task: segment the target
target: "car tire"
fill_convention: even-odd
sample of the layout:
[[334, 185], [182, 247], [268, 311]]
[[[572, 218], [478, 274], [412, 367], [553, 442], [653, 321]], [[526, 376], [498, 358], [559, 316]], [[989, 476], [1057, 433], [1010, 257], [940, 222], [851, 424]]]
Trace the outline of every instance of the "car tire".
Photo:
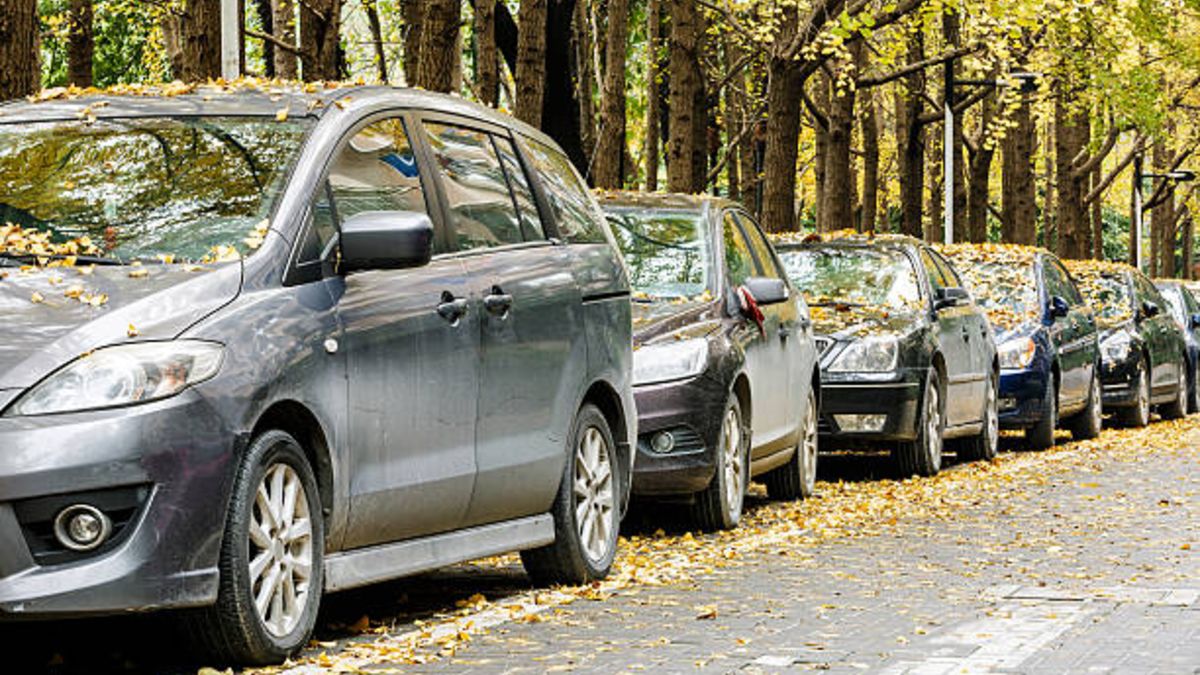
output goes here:
[[795, 451], [787, 463], [768, 472], [762, 477], [770, 498], [776, 500], [793, 500], [810, 498], [814, 495], [819, 455], [817, 422], [818, 408], [816, 394], [810, 389], [806, 409], [799, 432], [799, 440]]
[[1200, 358], [1198, 358], [1196, 363], [1192, 365], [1190, 372], [1189, 383], [1188, 414], [1194, 414], [1200, 412], [1200, 376]]
[[1103, 407], [1101, 386], [1098, 371], [1093, 376], [1090, 386], [1088, 400], [1085, 408], [1070, 420], [1070, 430], [1073, 440], [1089, 440], [1098, 437], [1102, 431], [1103, 421]]
[[959, 447], [958, 451], [962, 459], [969, 461], [989, 461], [997, 456], [998, 451], [999, 435], [998, 384], [995, 374], [991, 372], [988, 379], [988, 385], [983, 414], [983, 428], [978, 436], [965, 440]]
[[1133, 406], [1119, 410], [1118, 417], [1122, 425], [1128, 427], [1146, 427], [1150, 422], [1150, 398], [1149, 379], [1147, 362], [1142, 358], [1137, 366], [1138, 376], [1138, 387], [1135, 393], [1135, 401]]
[[578, 413], [572, 427], [563, 476], [551, 512], [555, 527], [555, 540], [552, 544], [521, 552], [522, 562], [529, 576], [539, 585], [565, 584], [578, 585], [602, 579], [608, 575], [615, 558], [620, 522], [619, 498], [621, 483], [616, 472], [618, 465], [615, 441], [606, 418], [595, 405], [585, 404]]
[[[1187, 376], [1181, 368], [1180, 376], [1177, 386], [1176, 394], [1172, 401], [1160, 407], [1160, 414], [1164, 420], [1174, 420], [1182, 418], [1186, 416], [1188, 407], [1188, 398]], [[1186, 357], [1183, 361], [1186, 368]]]
[[697, 494], [693, 509], [693, 521], [698, 528], [707, 531], [729, 530], [736, 527], [741, 518], [749, 473], [747, 452], [749, 436], [743, 420], [740, 404], [736, 396], [731, 394], [722, 416], [720, 436], [715, 454], [715, 471], [712, 479], [704, 490]]
[[936, 369], [931, 368], [924, 387], [918, 421], [917, 438], [913, 441], [900, 443], [894, 449], [893, 454], [900, 472], [905, 477], [916, 475], [927, 477], [935, 475], [940, 471], [943, 457], [943, 435], [945, 423], [939, 375]]
[[315, 626], [323, 588], [324, 527], [321, 502], [315, 477], [302, 448], [290, 434], [274, 430], [259, 434], [248, 447], [234, 482], [219, 559], [220, 580], [216, 604], [189, 615], [189, 633], [206, 655], [225, 663], [244, 665], [267, 665], [280, 663], [306, 645]]
[[1055, 440], [1055, 434], [1058, 424], [1058, 387], [1056, 379], [1051, 377], [1043, 392], [1043, 396], [1039, 405], [1040, 417], [1038, 422], [1025, 430], [1025, 441], [1028, 448], [1034, 450], [1043, 450], [1054, 446]]

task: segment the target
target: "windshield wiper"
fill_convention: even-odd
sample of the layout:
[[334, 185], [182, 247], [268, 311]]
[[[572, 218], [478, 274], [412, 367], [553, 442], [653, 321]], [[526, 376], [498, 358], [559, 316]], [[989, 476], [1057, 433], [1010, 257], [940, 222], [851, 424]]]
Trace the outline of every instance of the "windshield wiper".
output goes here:
[[813, 307], [830, 307], [835, 306], [858, 307], [862, 307], [867, 306], [863, 303], [859, 303], [843, 301], [827, 300], [826, 301], [814, 302], [807, 302], [808, 306]]
[[0, 259], [20, 262], [24, 264], [32, 264], [39, 260], [49, 259], [54, 260], [74, 259], [76, 264], [88, 265], [117, 266], [126, 265], [124, 261], [116, 258], [88, 255], [41, 254], [7, 251], [0, 251]]

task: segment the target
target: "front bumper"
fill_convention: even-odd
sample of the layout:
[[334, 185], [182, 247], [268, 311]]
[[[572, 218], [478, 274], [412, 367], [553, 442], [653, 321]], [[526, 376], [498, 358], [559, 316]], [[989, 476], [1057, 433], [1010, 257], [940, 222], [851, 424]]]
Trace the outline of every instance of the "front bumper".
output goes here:
[[1103, 360], [1101, 366], [1101, 378], [1103, 406], [1107, 409], [1130, 407], [1136, 404], [1138, 379], [1140, 373], [1139, 362], [1135, 357], [1117, 361]]
[[[634, 496], [680, 496], [693, 494], [706, 488], [714, 476], [716, 449], [719, 439], [722, 414], [729, 394], [728, 387], [707, 376], [701, 376], [681, 381], [633, 387], [638, 414], [637, 459], [634, 466], [633, 491]], [[671, 452], [663, 454], [651, 450], [651, 439], [661, 431], [669, 431], [676, 442]]]
[[[821, 439], [830, 441], [834, 446], [854, 441], [911, 441], [917, 437], [918, 411], [925, 374], [924, 369], [909, 369], [887, 379], [870, 379], [866, 376], [822, 374], [821, 397], [821, 412], [819, 420]], [[881, 425], [870, 429], [850, 428], [840, 415], [881, 415], [885, 418]]]
[[[241, 441], [193, 389], [165, 401], [114, 410], [22, 418], [0, 418], [0, 620], [118, 613], [209, 604], [216, 598], [218, 579], [217, 565], [232, 475], [231, 464]], [[53, 549], [53, 538], [38, 538], [33, 531], [46, 528], [29, 515], [77, 498], [88, 503], [96, 494], [137, 493], [137, 504], [109, 544], [92, 553], [77, 554], [61, 549], [47, 553], [46, 540]]]
[[1037, 369], [1025, 369], [1023, 370], [1002, 370], [999, 385], [999, 421], [1002, 428], [1009, 429], [1020, 429], [1032, 427], [1039, 423], [1043, 416], [1042, 404], [1045, 389], [1048, 385], [1047, 372]]

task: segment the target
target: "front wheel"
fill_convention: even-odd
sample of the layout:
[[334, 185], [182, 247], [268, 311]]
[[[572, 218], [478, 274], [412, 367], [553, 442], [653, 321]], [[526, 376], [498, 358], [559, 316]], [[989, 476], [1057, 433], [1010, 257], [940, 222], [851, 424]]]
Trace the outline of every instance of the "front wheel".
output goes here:
[[217, 603], [191, 616], [191, 634], [204, 652], [228, 663], [264, 665], [279, 663], [305, 646], [314, 628], [323, 587], [323, 566], [324, 536], [322, 510], [315, 478], [303, 451], [293, 437], [281, 431], [267, 431], [250, 444], [238, 472], [227, 518], [219, 562], [220, 579]]
[[763, 478], [770, 498], [778, 500], [806, 499], [814, 495], [819, 453], [818, 444], [817, 398], [815, 392], [810, 390], [795, 452], [787, 463], [766, 473]]
[[742, 513], [748, 474], [747, 448], [749, 444], [739, 402], [736, 396], [731, 393], [722, 420], [721, 434], [716, 453], [716, 465], [714, 475], [708, 486], [697, 495], [693, 513], [694, 521], [700, 529], [709, 531], [732, 529], [738, 525]]
[[1032, 450], [1042, 450], [1052, 447], [1055, 442], [1055, 433], [1058, 423], [1058, 386], [1055, 378], [1051, 377], [1047, 381], [1039, 406], [1040, 414], [1039, 421], [1032, 427], [1025, 429], [1025, 435], [1026, 445]]
[[960, 447], [960, 452], [967, 461], [980, 460], [989, 461], [997, 456], [999, 439], [998, 386], [995, 374], [989, 374], [985, 396], [981, 433], [977, 436], [966, 440]]
[[521, 552], [521, 558], [526, 571], [535, 582], [544, 585], [561, 584], [578, 585], [607, 577], [615, 557], [619, 525], [617, 502], [619, 491], [615, 468], [619, 466], [614, 439], [606, 419], [596, 406], [586, 403], [580, 410], [573, 425], [564, 473], [552, 510], [555, 524], [555, 541], [550, 545]]
[[1086, 440], [1095, 438], [1100, 435], [1102, 428], [1103, 408], [1101, 387], [1098, 373], [1094, 373], [1089, 390], [1089, 395], [1086, 408], [1075, 416], [1070, 422], [1070, 431], [1074, 440]]
[[1147, 362], [1143, 361], [1136, 366], [1138, 371], [1134, 403], [1131, 407], [1122, 409], [1118, 414], [1120, 420], [1125, 427], [1146, 427], [1150, 421], [1150, 392]]
[[925, 386], [918, 424], [917, 437], [914, 441], [899, 443], [894, 450], [894, 457], [901, 473], [905, 477], [916, 475], [927, 477], [935, 475], [940, 471], [942, 460], [944, 421], [941, 399], [940, 381], [936, 370], [931, 367]]

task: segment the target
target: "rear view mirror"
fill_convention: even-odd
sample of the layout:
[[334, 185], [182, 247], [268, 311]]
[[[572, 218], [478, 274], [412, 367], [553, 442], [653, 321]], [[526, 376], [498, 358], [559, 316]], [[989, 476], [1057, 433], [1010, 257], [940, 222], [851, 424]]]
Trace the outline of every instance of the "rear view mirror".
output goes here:
[[1070, 307], [1065, 299], [1059, 296], [1052, 296], [1048, 303], [1049, 316], [1053, 319], [1069, 316]]
[[433, 225], [427, 214], [409, 211], [368, 211], [353, 215], [343, 223], [340, 236], [341, 252], [341, 269], [345, 272], [368, 270], [399, 269], [423, 266], [432, 258]]
[[1153, 302], [1148, 300], [1142, 301], [1141, 310], [1141, 319], [1148, 319], [1157, 316], [1160, 312], [1160, 308]]
[[785, 282], [781, 279], [765, 277], [753, 277], [746, 279], [743, 285], [753, 298], [756, 303], [761, 306], [782, 303], [788, 298], [788, 290]]
[[964, 288], [958, 287], [945, 287], [937, 290], [934, 303], [934, 310], [937, 311], [946, 308], [958, 306], [964, 302], [968, 301], [970, 296]]

